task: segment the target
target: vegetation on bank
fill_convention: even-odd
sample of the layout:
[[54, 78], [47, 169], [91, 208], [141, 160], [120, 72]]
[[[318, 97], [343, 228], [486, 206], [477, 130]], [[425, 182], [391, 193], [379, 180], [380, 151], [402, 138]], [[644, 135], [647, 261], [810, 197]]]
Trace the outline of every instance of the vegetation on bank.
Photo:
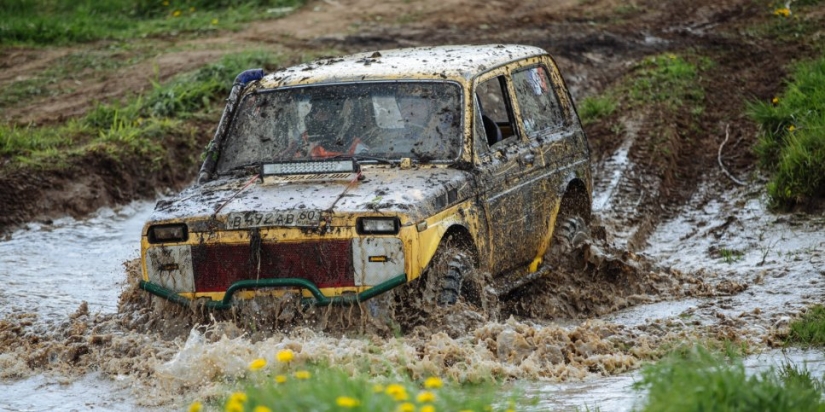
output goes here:
[[[213, 406], [221, 407], [228, 412], [241, 412], [246, 411], [263, 412], [279, 410], [299, 411], [304, 410], [329, 411], [386, 411], [409, 412], [463, 411], [513, 411], [515, 407], [514, 396], [502, 398], [499, 389], [487, 384], [456, 387], [436, 376], [431, 376], [419, 382], [404, 377], [378, 378], [358, 374], [354, 376], [344, 370], [309, 362], [295, 362], [295, 354], [289, 349], [278, 351], [271, 360], [261, 358], [252, 360], [249, 364], [249, 373], [242, 382], [243, 389], [221, 400], [215, 400]], [[200, 411], [205, 405], [200, 401], [194, 401], [190, 407], [189, 411]]]
[[636, 389], [648, 391], [640, 412], [706, 412], [761, 411], [766, 412], [801, 411], [825, 411], [822, 390], [825, 386], [822, 379], [811, 375], [807, 370], [786, 363], [781, 368], [758, 372], [748, 372], [740, 359], [713, 354], [700, 348], [691, 348], [676, 352], [655, 364], [643, 369], [641, 381], [636, 384]]
[[784, 91], [769, 102], [751, 102], [748, 107], [749, 115], [761, 126], [761, 133], [755, 149], [762, 167], [770, 173], [770, 179], [767, 186], [768, 194], [773, 205], [779, 207], [789, 207], [806, 202], [812, 199], [825, 197], [825, 85], [825, 56], [818, 59], [796, 65]]
[[[196, 71], [180, 75], [165, 84], [155, 83], [151, 92], [120, 103], [100, 104], [81, 117], [56, 126], [28, 127], [9, 125], [0, 125], [0, 156], [13, 159], [8, 167], [25, 166], [37, 168], [58, 166], [72, 156], [77, 156], [89, 152], [104, 152], [117, 157], [119, 153], [138, 153], [147, 163], [159, 166], [162, 158], [166, 155], [165, 143], [168, 136], [193, 135], [192, 122], [181, 122], [186, 119], [197, 119], [205, 115], [226, 96], [237, 73], [252, 67], [273, 67], [281, 58], [265, 52], [246, 52], [226, 56], [218, 62], [204, 66]], [[214, 130], [214, 121], [210, 117], [208, 130]], [[211, 136], [199, 136], [199, 140], [208, 140]]]
[[55, 0], [5, 0], [0, 8], [0, 44], [63, 44], [108, 39], [125, 39], [138, 37], [178, 35], [182, 33], [201, 33], [224, 29], [235, 29], [245, 22], [280, 16], [303, 4], [303, 0], [113, 0], [106, 1], [80, 0], [70, 2]]
[[820, 347], [825, 346], [825, 306], [819, 305], [815, 305], [807, 310], [800, 318], [793, 321], [789, 326], [790, 332], [785, 342], [789, 344], [816, 346]]

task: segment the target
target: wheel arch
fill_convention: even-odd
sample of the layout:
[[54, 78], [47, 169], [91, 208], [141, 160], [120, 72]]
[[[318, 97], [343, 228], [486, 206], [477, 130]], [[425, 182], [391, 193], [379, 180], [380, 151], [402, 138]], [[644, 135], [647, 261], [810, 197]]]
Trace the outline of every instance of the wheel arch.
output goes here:
[[561, 192], [562, 196], [560, 202], [558, 216], [568, 216], [573, 214], [577, 214], [589, 223], [592, 212], [592, 197], [587, 184], [584, 180], [578, 177], [574, 177], [564, 186]]

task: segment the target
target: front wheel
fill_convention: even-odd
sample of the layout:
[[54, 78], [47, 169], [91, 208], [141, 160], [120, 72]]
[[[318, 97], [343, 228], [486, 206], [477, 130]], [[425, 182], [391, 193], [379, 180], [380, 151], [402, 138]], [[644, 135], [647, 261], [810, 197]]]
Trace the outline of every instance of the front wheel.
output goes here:
[[430, 269], [428, 275], [434, 277], [432, 285], [436, 288], [435, 292], [436, 302], [440, 306], [456, 304], [462, 295], [472, 294], [474, 288], [470, 284], [469, 279], [474, 271], [474, 264], [470, 255], [466, 252], [460, 249], [451, 247], [445, 247], [437, 252]]

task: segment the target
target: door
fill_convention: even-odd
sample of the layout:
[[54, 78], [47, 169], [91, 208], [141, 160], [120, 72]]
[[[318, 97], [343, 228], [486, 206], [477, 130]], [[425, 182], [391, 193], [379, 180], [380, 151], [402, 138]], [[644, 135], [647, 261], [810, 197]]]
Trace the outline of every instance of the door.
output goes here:
[[478, 80], [474, 90], [474, 148], [477, 154], [476, 161], [479, 195], [488, 229], [485, 251], [488, 266], [495, 274], [527, 264], [535, 256], [537, 245], [533, 240], [532, 228], [535, 211], [529, 197], [528, 183], [525, 179], [530, 174], [535, 162], [529, 155], [526, 143], [516, 122], [511, 98], [512, 90], [507, 79], [507, 70], [501, 68]]

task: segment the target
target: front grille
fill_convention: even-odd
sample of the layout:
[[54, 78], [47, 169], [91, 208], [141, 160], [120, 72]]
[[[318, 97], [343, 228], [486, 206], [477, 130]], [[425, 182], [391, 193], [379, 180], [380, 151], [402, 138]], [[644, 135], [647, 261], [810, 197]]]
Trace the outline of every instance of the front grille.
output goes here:
[[320, 288], [333, 287], [354, 286], [351, 240], [327, 240], [321, 241], [290, 243], [285, 242], [271, 243], [262, 243], [259, 248], [249, 244], [223, 244], [195, 245], [191, 249], [196, 292], [223, 292], [233, 283], [238, 281], [271, 278], [301, 278], [309, 280]]

